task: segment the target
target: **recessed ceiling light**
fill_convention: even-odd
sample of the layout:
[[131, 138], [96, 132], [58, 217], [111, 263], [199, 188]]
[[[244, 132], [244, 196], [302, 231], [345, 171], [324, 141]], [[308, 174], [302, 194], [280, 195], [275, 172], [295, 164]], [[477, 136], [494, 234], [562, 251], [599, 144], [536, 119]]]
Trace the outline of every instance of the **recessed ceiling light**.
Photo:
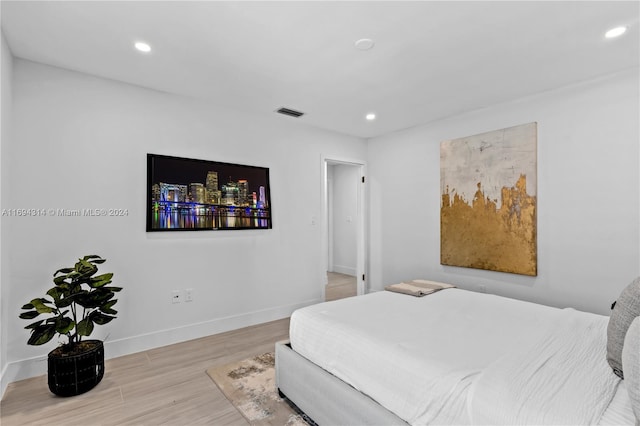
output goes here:
[[136, 42], [134, 45], [137, 50], [144, 53], [149, 53], [151, 50], [151, 46], [148, 44], [144, 42]]
[[606, 32], [605, 35], [606, 38], [615, 38], [620, 36], [626, 32], [627, 28], [628, 27], [623, 26], [619, 26], [611, 29]]
[[365, 116], [366, 120], [371, 121], [375, 120], [376, 116], [376, 114], [374, 113], [369, 113]]
[[358, 40], [354, 43], [354, 44], [357, 49], [362, 50], [367, 50], [371, 49], [374, 45], [375, 44], [373, 40], [365, 38], [362, 39]]

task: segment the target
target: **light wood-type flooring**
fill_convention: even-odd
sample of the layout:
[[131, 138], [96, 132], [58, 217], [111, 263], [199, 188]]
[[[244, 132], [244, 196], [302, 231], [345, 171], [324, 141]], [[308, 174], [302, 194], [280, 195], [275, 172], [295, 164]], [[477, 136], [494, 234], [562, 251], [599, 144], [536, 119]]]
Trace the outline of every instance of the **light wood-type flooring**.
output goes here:
[[105, 362], [105, 377], [95, 388], [84, 394], [68, 398], [57, 397], [48, 391], [46, 375], [9, 384], [0, 405], [0, 426], [22, 425], [199, 425], [249, 425], [246, 421], [221, 392], [205, 372], [210, 367], [240, 360], [274, 350], [275, 342], [288, 339], [289, 318], [271, 322], [112, 359]]
[[[280, 320], [111, 359], [105, 362], [105, 377], [95, 388], [84, 394], [69, 398], [57, 397], [48, 391], [46, 375], [20, 381], [9, 384], [0, 405], [0, 426], [24, 425], [185, 425], [249, 425], [246, 421], [221, 392], [205, 372], [210, 367], [240, 360], [274, 350], [275, 342], [288, 339], [289, 318]], [[356, 277], [337, 273], [329, 273], [325, 299], [332, 300], [356, 295]]]
[[325, 300], [329, 301], [357, 295], [356, 282], [356, 277], [349, 275], [333, 272], [327, 272], [328, 282], [325, 289]]

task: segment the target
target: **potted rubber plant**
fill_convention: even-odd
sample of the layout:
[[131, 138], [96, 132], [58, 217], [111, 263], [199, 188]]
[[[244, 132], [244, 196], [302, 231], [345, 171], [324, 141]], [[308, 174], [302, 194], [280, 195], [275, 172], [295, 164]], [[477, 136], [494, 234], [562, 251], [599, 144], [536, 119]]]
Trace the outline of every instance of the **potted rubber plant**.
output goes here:
[[103, 342], [99, 340], [82, 340], [93, 332], [95, 325], [107, 324], [116, 318], [117, 311], [113, 307], [117, 302], [114, 295], [123, 288], [111, 286], [113, 273], [98, 274], [98, 265], [107, 261], [97, 255], [88, 255], [78, 260], [73, 267], [59, 269], [53, 275], [54, 286], [47, 291], [45, 297], [34, 299], [21, 307], [24, 311], [18, 317], [28, 320], [38, 319], [25, 327], [32, 332], [27, 343], [31, 345], [41, 345], [48, 342], [56, 335], [68, 340], [48, 354], [48, 385], [52, 393], [61, 396], [71, 396], [81, 394], [95, 387], [101, 380], [104, 374], [104, 349]]

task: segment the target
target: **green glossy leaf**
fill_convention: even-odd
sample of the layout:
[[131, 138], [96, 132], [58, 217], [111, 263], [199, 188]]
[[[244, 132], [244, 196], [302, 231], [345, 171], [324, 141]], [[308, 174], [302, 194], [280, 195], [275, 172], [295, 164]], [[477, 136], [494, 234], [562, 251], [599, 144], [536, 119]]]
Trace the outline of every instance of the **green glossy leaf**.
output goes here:
[[95, 280], [110, 280], [113, 276], [115, 274], [111, 273], [104, 273], [106, 274], [102, 274], [93, 278]]
[[55, 333], [55, 325], [41, 325], [34, 328], [30, 337], [27, 343], [30, 345], [41, 345], [46, 343], [50, 341], [54, 337]]
[[41, 325], [44, 321], [45, 320], [41, 320], [34, 322], [24, 327], [26, 329], [33, 329]]
[[103, 325], [108, 323], [117, 317], [106, 315], [105, 315], [97, 311], [95, 311], [90, 315], [92, 320], [92, 321], [99, 325]]
[[114, 299], [109, 301], [103, 305], [99, 307], [100, 311], [106, 314], [114, 315], [117, 314], [117, 310], [111, 308], [117, 303], [117, 299]]
[[56, 304], [58, 308], [62, 308], [70, 306], [74, 301], [73, 298], [68, 297], [63, 299], [59, 300]]
[[58, 317], [57, 321], [56, 322], [56, 332], [60, 334], [66, 334], [69, 332], [74, 328], [75, 324], [70, 318], [62, 317]]
[[62, 285], [60, 284], [66, 283], [67, 275], [59, 275], [53, 279], [53, 282], [58, 286]]
[[36, 311], [26, 311], [28, 312], [24, 312], [19, 315], [19, 318], [24, 319], [32, 319], [40, 315], [40, 313]]
[[101, 299], [101, 294], [94, 292], [88, 292], [84, 291], [84, 292], [77, 294], [75, 298], [75, 302], [81, 306], [85, 308], [95, 308], [101, 305], [103, 302]]
[[75, 270], [81, 274], [84, 277], [92, 275], [98, 270], [97, 266], [96, 266], [88, 261], [82, 259], [81, 258], [77, 264], [76, 262], [75, 269]]
[[100, 308], [100, 311], [106, 314], [112, 315], [116, 315], [118, 312], [117, 310], [110, 308]]
[[97, 255], [88, 255], [83, 257], [83, 260], [88, 261], [95, 264], [101, 264], [105, 262], [106, 260]]
[[113, 299], [104, 304], [103, 307], [108, 308], [112, 308], [118, 301], [117, 299]]
[[102, 303], [105, 303], [112, 298], [115, 297], [115, 293], [111, 291], [106, 287], [102, 287], [104, 288], [99, 288], [92, 292], [93, 296], [94, 294], [97, 300], [98, 299], [102, 300]]
[[97, 272], [97, 268], [94, 266], [90, 264], [93, 268], [94, 269], [87, 268], [83, 268], [80, 272], [79, 276], [78, 277], [74, 279], [76, 283], [83, 284], [87, 284], [89, 283], [92, 276]]
[[91, 278], [89, 285], [93, 288], [98, 288], [110, 283], [113, 276], [113, 273], [109, 273], [101, 275]]
[[53, 275], [55, 276], [60, 273], [65, 274], [67, 274], [74, 271], [74, 268], [64, 268], [57, 270]]
[[54, 301], [60, 300], [63, 292], [61, 291], [56, 287], [49, 289], [46, 294], [50, 296], [54, 299]]
[[54, 312], [54, 309], [44, 304], [47, 303], [51, 303], [45, 299], [39, 299], [32, 299], [31, 303], [37, 311], [39, 313], [50, 313]]
[[76, 326], [76, 328], [78, 335], [83, 336], [89, 336], [92, 332], [94, 327], [93, 323], [89, 317], [88, 317], [80, 321]]
[[24, 305], [23, 305], [21, 309], [34, 309], [34, 308], [33, 304], [29, 303], [28, 303]]
[[70, 293], [71, 284], [68, 282], [65, 281], [57, 284], [56, 284], [59, 291], [66, 295]]

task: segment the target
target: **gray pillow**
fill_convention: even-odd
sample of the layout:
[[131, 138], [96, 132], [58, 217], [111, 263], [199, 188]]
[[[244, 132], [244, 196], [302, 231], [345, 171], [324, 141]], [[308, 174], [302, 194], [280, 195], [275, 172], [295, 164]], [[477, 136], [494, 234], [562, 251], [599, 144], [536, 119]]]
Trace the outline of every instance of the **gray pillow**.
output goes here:
[[615, 374], [624, 379], [622, 362], [621, 359], [625, 336], [630, 325], [633, 320], [640, 315], [640, 277], [638, 277], [623, 290], [616, 302], [610, 317], [607, 330], [607, 359]]
[[628, 392], [631, 403], [636, 419], [636, 425], [640, 425], [640, 317], [636, 317], [632, 322], [628, 330], [626, 335], [622, 352], [622, 364], [624, 371], [626, 388]]

